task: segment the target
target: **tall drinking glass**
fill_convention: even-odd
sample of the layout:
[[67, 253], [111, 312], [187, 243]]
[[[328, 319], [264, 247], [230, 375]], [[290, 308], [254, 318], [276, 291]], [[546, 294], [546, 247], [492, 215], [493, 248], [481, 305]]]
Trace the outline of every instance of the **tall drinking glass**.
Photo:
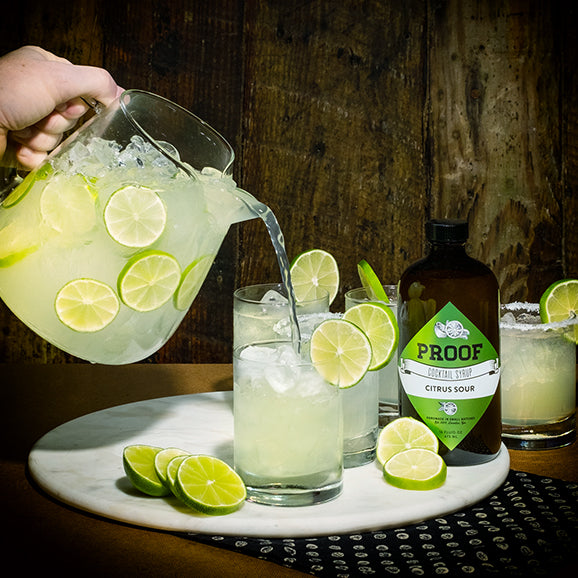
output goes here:
[[338, 497], [342, 487], [342, 422], [339, 389], [325, 381], [311, 362], [295, 352], [290, 341], [249, 344], [235, 349], [233, 356], [234, 388], [234, 467], [245, 482], [249, 500], [264, 504], [283, 506], [311, 505]]
[[542, 449], [560, 447], [572, 443], [576, 438], [575, 410], [576, 404], [576, 345], [573, 339], [578, 322], [578, 317], [556, 323], [542, 323], [539, 314], [539, 305], [535, 303], [514, 303], [502, 306], [501, 329], [501, 376], [502, 438], [506, 446], [515, 449]]
[[[396, 350], [389, 363], [384, 367], [372, 373], [377, 374], [379, 393], [379, 407], [378, 411], [379, 417], [379, 427], [383, 427], [392, 420], [399, 417], [398, 371], [397, 370], [397, 352]], [[370, 301], [365, 288], [357, 288], [347, 292], [345, 296], [345, 303], [346, 309], [363, 302]], [[390, 308], [397, 319], [397, 285], [383, 285], [384, 289], [389, 299], [389, 303], [381, 302]]]
[[[286, 287], [280, 283], [269, 283], [248, 286], [237, 289], [234, 293], [233, 302], [233, 348], [253, 342], [291, 338], [291, 330], [289, 318], [289, 308]], [[296, 302], [296, 311], [302, 335], [305, 340], [312, 331], [312, 326], [322, 321], [329, 310], [329, 295], [327, 291], [320, 290], [323, 296], [307, 301]]]

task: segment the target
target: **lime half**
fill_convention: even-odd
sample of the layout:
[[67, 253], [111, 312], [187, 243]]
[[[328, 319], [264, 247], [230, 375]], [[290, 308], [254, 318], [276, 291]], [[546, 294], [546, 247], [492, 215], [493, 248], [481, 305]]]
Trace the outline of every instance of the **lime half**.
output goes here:
[[385, 366], [391, 359], [397, 347], [399, 335], [397, 323], [395, 316], [390, 308], [382, 303], [376, 302], [363, 302], [352, 307], [346, 311], [343, 318], [353, 323], [363, 330], [369, 339], [372, 350], [372, 360], [369, 369], [371, 371], [379, 369]]
[[203, 455], [195, 455], [187, 458], [182, 461], [177, 471], [174, 489], [174, 493], [182, 502], [198, 511], [206, 514], [219, 515], [231, 513], [240, 507], [246, 498], [246, 488], [241, 478], [229, 465], [215, 457]]
[[439, 441], [435, 434], [422, 422], [410, 417], [402, 417], [394, 420], [385, 426], [380, 432], [377, 443], [376, 456], [379, 463], [383, 466], [394, 455], [405, 450], [415, 448], [427, 449], [437, 453], [439, 448]]
[[180, 282], [181, 274], [179, 263], [173, 256], [163, 252], [150, 250], [139, 254], [130, 259], [119, 275], [118, 282], [118, 288], [122, 301], [129, 307], [140, 312], [152, 311], [159, 308], [171, 299]]
[[178, 310], [187, 310], [193, 302], [199, 292], [205, 278], [210, 270], [213, 260], [213, 256], [204, 256], [188, 265], [184, 270], [180, 284], [175, 295], [175, 304]]
[[55, 302], [55, 311], [61, 322], [73, 330], [81, 332], [95, 332], [104, 328], [114, 320], [120, 308], [119, 300], [110, 286], [94, 279], [79, 278], [71, 281], [62, 287], [57, 294]]
[[155, 468], [155, 457], [163, 449], [158, 447], [147, 445], [132, 445], [126, 447], [123, 451], [123, 465], [125, 473], [130, 481], [136, 489], [150, 496], [164, 496], [169, 495], [170, 491], [162, 482], [157, 475]]
[[349, 321], [342, 319], [331, 319], [324, 321], [315, 328], [310, 341], [310, 351], [311, 359], [319, 372], [328, 382], [341, 388], [347, 388], [353, 386], [359, 382], [367, 372], [371, 362], [372, 356], [370, 341], [363, 331]]
[[387, 461], [383, 469], [385, 479], [391, 484], [399, 488], [410, 490], [430, 490], [440, 487], [445, 482], [447, 475], [447, 466], [439, 454], [428, 449], [412, 448], [396, 454]]
[[89, 231], [96, 225], [96, 213], [95, 202], [96, 196], [85, 177], [79, 174], [69, 176], [61, 174], [54, 176], [47, 184], [42, 193], [40, 200], [40, 210], [43, 219], [49, 227], [60, 233], [70, 235], [79, 235]]
[[377, 275], [366, 260], [362, 260], [357, 264], [358, 274], [362, 285], [366, 290], [367, 295], [371, 301], [372, 300], [382, 301], [389, 304], [389, 299]]
[[299, 301], [307, 301], [321, 298], [324, 294], [318, 289], [325, 289], [329, 294], [329, 304], [333, 302], [337, 294], [339, 287], [339, 272], [337, 263], [335, 259], [332, 255], [325, 251], [317, 249], [314, 249], [300, 254], [292, 261], [290, 272], [296, 300]]
[[108, 232], [113, 239], [124, 246], [133, 247], [147, 247], [156, 241], [165, 229], [167, 218], [167, 213], [164, 203], [156, 192], [148, 188], [129, 185], [122, 188], [113, 193], [107, 202], [104, 212], [104, 220]]
[[167, 469], [169, 464], [172, 459], [178, 456], [185, 456], [191, 453], [177, 448], [169, 447], [160, 451], [155, 455], [154, 464], [155, 471], [158, 477], [165, 486], [170, 489], [170, 485], [168, 481], [168, 476]]
[[[564, 321], [574, 316], [578, 315], [578, 279], [566, 279], [554, 283], [545, 291], [540, 300], [540, 315], [543, 322], [547, 323]], [[574, 329], [574, 341], [578, 343], [578, 324]]]

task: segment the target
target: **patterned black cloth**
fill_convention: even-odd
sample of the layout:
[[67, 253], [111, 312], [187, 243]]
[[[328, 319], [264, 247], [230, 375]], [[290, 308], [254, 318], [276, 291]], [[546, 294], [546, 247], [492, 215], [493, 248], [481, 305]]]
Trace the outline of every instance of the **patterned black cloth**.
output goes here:
[[310, 538], [274, 539], [214, 536], [185, 534], [190, 539], [235, 551], [269, 561], [316, 576], [341, 578], [376, 575], [389, 576], [551, 576], [575, 559], [578, 545], [578, 484], [510, 470], [507, 481], [490, 497], [462, 511], [401, 528], [352, 534]]

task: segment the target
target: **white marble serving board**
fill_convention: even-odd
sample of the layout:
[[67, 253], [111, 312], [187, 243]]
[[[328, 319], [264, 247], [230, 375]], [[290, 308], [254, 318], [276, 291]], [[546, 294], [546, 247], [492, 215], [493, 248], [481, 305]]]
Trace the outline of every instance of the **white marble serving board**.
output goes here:
[[129, 444], [148, 444], [163, 447], [178, 447], [189, 451], [214, 455], [232, 464], [233, 438], [232, 392], [218, 392], [169, 397], [128, 404], [89, 414], [55, 428], [36, 443], [29, 456], [29, 471], [41, 488], [56, 499], [80, 509], [115, 520], [155, 529], [219, 535], [265, 537], [308, 537], [358, 532], [406, 525], [462, 509], [488, 496], [504, 482], [509, 470], [509, 455], [504, 445], [495, 461], [476, 466], [449, 467], [446, 483], [439, 489], [421, 492], [398, 489], [386, 484], [376, 463], [344, 471], [343, 493], [333, 501], [307, 507], [273, 507], [246, 502], [237, 512], [224, 516], [205, 516], [182, 505], [174, 498], [152, 498], [135, 491], [123, 472], [122, 449]]

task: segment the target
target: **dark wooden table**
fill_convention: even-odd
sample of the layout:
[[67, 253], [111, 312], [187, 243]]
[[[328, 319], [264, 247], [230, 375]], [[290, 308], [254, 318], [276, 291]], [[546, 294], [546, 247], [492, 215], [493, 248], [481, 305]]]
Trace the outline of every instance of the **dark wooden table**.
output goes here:
[[[28, 477], [26, 467], [27, 454], [36, 440], [55, 427], [72, 419], [101, 409], [136, 401], [172, 395], [232, 389], [232, 365], [138, 364], [130, 366], [109, 367], [80, 364], [54, 365], [0, 365], [3, 385], [1, 456], [2, 490], [0, 494], [0, 509], [4, 535], [0, 543], [5, 555], [19, 563], [21, 569], [41, 571], [56, 570], [65, 575], [70, 572], [87, 575], [198, 576], [298, 576], [303, 574], [268, 562], [186, 540], [171, 534], [129, 526], [72, 509], [43, 494]], [[578, 444], [566, 448], [544, 451], [510, 451], [512, 469], [578, 482]], [[567, 576], [576, 574], [569, 569]]]

